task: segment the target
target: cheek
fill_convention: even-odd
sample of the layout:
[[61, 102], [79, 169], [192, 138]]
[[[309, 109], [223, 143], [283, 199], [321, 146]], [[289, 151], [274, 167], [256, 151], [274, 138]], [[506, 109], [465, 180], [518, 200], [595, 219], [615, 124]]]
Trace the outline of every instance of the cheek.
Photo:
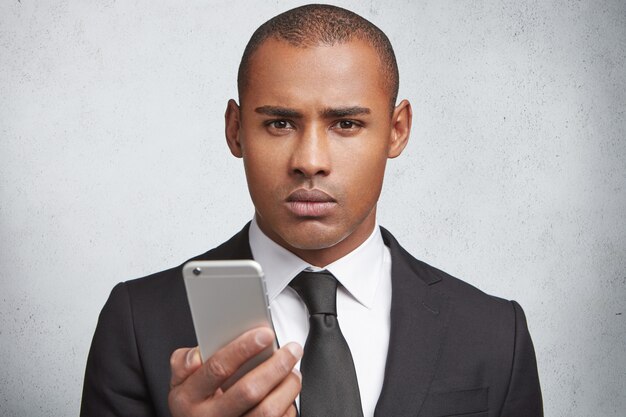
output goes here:
[[354, 146], [350, 148], [349, 152], [344, 152], [341, 159], [338, 163], [337, 167], [341, 174], [345, 179], [350, 178], [349, 187], [346, 191], [352, 194], [360, 194], [362, 199], [366, 199], [373, 194], [377, 194], [382, 184], [387, 158], [386, 148], [380, 144], [376, 144], [376, 146]]
[[267, 170], [265, 169], [268, 165], [262, 153], [259, 152], [254, 149], [244, 148], [243, 157], [244, 167], [250, 192], [253, 192], [258, 189], [267, 185], [267, 177], [266, 179]]
[[243, 160], [249, 191], [255, 206], [259, 208], [272, 205], [273, 200], [280, 197], [281, 191], [281, 180], [284, 176], [283, 172], [284, 170], [281, 159], [277, 157], [276, 152], [269, 152], [261, 147], [253, 147], [247, 147], [243, 153]]

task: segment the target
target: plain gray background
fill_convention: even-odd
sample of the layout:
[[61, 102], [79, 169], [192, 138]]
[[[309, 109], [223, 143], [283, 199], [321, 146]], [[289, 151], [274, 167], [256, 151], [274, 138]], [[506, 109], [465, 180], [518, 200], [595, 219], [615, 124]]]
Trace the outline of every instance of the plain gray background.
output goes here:
[[[115, 283], [174, 266], [228, 238], [253, 216], [240, 160], [230, 157], [223, 136], [223, 114], [227, 99], [235, 96], [236, 71], [243, 48], [253, 30], [267, 18], [303, 2], [188, 1], [4, 1], [0, 8], [0, 416], [70, 416], [78, 413], [84, 366], [98, 313]], [[415, 112], [412, 139], [403, 155], [389, 164], [378, 218], [415, 256], [494, 294], [521, 302], [535, 342], [547, 416], [625, 416], [626, 404], [626, 191], [626, 7], [623, 1], [339, 1], [380, 26], [390, 37], [397, 53], [401, 76], [401, 96], [411, 100]]]

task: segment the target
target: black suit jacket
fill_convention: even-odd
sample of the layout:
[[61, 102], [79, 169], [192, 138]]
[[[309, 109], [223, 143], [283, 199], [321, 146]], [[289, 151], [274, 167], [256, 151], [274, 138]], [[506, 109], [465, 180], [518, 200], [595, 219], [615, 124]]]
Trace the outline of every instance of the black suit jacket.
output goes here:
[[[383, 387], [376, 409], [375, 417], [423, 417], [446, 416], [481, 417], [542, 417], [542, 401], [534, 351], [522, 309], [517, 303], [490, 296], [459, 280], [414, 258], [403, 249], [388, 231], [381, 228], [385, 243], [390, 249], [392, 260], [392, 295], [390, 340]], [[197, 345], [180, 266], [147, 277], [118, 284], [113, 290], [100, 315], [87, 363], [81, 410], [81, 417], [96, 416], [170, 416], [167, 401], [170, 377], [169, 360], [171, 353], [179, 347], [189, 347]], [[247, 227], [221, 246], [193, 259], [251, 259]]]

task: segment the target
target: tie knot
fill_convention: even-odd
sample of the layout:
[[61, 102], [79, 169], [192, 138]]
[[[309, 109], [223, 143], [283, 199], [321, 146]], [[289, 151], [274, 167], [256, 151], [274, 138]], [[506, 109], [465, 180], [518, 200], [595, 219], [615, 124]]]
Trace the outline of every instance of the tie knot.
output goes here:
[[296, 291], [307, 307], [309, 315], [320, 314], [326, 314], [337, 315], [336, 308], [336, 292], [338, 283], [335, 277], [329, 272], [325, 270], [318, 272], [312, 272], [304, 271], [299, 274], [288, 284]]

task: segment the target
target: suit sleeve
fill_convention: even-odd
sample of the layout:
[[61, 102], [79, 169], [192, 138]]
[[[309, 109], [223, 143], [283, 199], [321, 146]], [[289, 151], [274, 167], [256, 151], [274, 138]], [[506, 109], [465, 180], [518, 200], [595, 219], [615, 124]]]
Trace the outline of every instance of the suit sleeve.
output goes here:
[[81, 417], [96, 417], [130, 416], [141, 417], [154, 416], [155, 414], [146, 385], [140, 358], [137, 349], [129, 294], [125, 283], [119, 283], [112, 291], [100, 314], [87, 362], [80, 413]]
[[520, 305], [514, 301], [512, 301], [515, 317], [515, 333], [514, 354], [511, 373], [508, 390], [502, 410], [501, 417], [543, 417], [543, 411], [542, 398], [534, 348], [528, 329], [524, 313]]

